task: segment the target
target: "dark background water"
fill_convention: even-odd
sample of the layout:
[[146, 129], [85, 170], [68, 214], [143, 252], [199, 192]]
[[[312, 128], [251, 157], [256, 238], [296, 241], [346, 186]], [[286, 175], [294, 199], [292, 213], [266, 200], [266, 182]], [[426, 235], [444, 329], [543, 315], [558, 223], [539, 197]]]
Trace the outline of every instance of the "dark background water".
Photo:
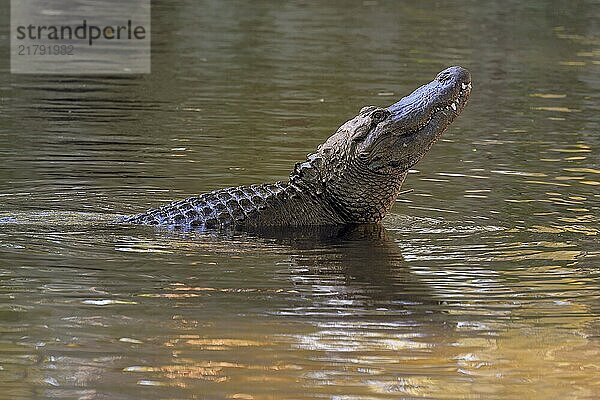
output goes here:
[[[569, 398], [590, 399], [600, 397], [600, 211], [600, 49], [599, 2], [591, 1], [505, 1], [185, 2], [152, 2], [152, 74], [144, 76], [98, 77], [19, 76], [9, 74], [8, 2], [0, 3], [0, 219], [0, 399], [272, 398]], [[384, 223], [386, 231], [355, 232], [342, 239], [317, 239], [310, 233], [287, 239], [189, 233], [109, 225], [114, 215], [135, 212], [175, 199], [221, 187], [285, 179], [294, 165], [366, 104], [389, 105], [455, 63], [471, 69], [474, 87], [468, 108], [406, 180], [405, 187], [415, 190], [400, 199]]]

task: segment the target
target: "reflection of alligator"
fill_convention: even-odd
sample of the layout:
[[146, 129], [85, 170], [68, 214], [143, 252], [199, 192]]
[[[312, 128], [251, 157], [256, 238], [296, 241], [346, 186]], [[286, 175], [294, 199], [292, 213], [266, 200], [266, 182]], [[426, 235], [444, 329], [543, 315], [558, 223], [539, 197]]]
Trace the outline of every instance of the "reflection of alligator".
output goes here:
[[452, 67], [443, 71], [432, 81], [387, 108], [371, 106], [362, 108], [358, 115], [344, 124], [304, 162], [296, 165], [288, 183], [275, 183], [223, 189], [175, 202], [137, 215], [123, 218], [123, 222], [144, 224], [207, 228], [232, 225], [244, 227], [325, 225], [379, 222], [393, 204], [409, 169], [419, 161], [465, 106], [471, 90], [470, 73], [461, 67]]

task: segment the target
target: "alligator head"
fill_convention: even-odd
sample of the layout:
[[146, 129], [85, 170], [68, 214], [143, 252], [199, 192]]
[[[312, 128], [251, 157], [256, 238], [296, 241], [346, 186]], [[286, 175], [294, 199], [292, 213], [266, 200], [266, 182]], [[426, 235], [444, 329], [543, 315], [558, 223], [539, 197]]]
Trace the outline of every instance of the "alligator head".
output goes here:
[[304, 187], [326, 200], [347, 222], [379, 222], [395, 201], [408, 170], [422, 158], [464, 108], [471, 91], [470, 73], [464, 68], [453, 66], [439, 73], [433, 81], [419, 88], [396, 103], [386, 108], [371, 106], [363, 107], [358, 115], [344, 124], [303, 163], [297, 165], [289, 180], [297, 186]]

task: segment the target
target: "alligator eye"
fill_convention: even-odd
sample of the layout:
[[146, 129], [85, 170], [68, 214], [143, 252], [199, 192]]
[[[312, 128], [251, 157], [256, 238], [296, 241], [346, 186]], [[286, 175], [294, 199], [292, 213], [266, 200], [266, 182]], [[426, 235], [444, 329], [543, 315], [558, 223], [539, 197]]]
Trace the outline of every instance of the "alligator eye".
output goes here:
[[368, 106], [362, 107], [359, 112], [359, 114], [365, 114], [372, 111], [377, 109], [379, 107], [371, 105], [370, 105]]
[[376, 110], [371, 114], [371, 118], [373, 123], [376, 124], [386, 119], [388, 115], [388, 112], [384, 110]]

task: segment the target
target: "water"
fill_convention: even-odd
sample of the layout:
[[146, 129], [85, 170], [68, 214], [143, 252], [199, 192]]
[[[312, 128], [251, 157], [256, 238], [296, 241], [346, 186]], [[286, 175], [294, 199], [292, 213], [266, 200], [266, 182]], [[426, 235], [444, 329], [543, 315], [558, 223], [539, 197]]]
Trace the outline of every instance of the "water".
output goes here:
[[[600, 33], [597, 1], [473, 2], [258, 2], [234, 4], [227, 2], [154, 3], [152, 74], [148, 76], [100, 77], [54, 77], [9, 75], [7, 40], [8, 4], [2, 3], [0, 106], [0, 398], [15, 399], [221, 399], [558, 398], [591, 399], [600, 397], [600, 167], [599, 146]], [[388, 105], [455, 63], [471, 69], [474, 88], [468, 108], [407, 179], [404, 188], [415, 191], [402, 197], [385, 221], [385, 231], [371, 228], [353, 232], [299, 232], [291, 237], [188, 233], [110, 224], [113, 217], [216, 188], [285, 179], [292, 167], [365, 104]]]

